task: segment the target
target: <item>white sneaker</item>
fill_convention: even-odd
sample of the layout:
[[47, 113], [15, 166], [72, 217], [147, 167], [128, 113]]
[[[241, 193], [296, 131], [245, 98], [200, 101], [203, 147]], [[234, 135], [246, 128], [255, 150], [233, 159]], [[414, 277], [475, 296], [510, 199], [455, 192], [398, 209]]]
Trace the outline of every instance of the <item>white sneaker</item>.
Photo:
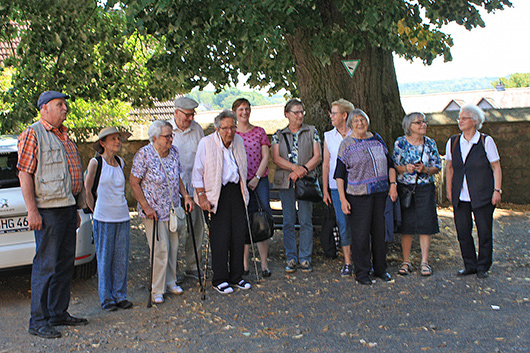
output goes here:
[[153, 298], [152, 299], [154, 304], [160, 304], [164, 302], [164, 300], [163, 295], [153, 295]]
[[180, 286], [176, 285], [175, 285], [171, 287], [168, 287], [168, 292], [173, 293], [171, 294], [179, 295], [183, 294], [183, 290]]

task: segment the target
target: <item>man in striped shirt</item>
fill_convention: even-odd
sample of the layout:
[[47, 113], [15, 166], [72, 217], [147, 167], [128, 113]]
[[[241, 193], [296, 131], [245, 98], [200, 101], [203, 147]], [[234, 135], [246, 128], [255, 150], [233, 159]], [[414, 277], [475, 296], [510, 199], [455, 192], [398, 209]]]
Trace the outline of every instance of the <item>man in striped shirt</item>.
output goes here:
[[77, 211], [78, 198], [82, 197], [83, 181], [81, 161], [76, 145], [67, 137], [67, 129], [63, 124], [69, 110], [65, 99], [70, 98], [65, 94], [48, 90], [40, 95], [38, 102], [41, 117], [39, 121], [33, 124], [19, 136], [17, 165], [22, 192], [28, 212], [27, 218], [30, 230], [34, 230], [36, 247], [36, 254], [34, 258], [31, 283], [31, 317], [29, 327], [30, 334], [45, 338], [59, 338], [62, 334], [53, 327], [61, 325], [85, 325], [89, 322], [85, 319], [73, 317], [67, 311], [70, 299], [70, 286], [74, 268], [76, 237], [76, 231], [79, 221]]

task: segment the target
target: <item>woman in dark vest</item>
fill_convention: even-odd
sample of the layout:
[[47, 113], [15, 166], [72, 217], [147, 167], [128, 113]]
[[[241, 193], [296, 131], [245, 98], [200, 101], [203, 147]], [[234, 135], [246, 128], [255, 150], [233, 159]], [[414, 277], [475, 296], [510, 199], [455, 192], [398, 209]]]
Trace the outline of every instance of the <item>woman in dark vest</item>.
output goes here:
[[[499, 155], [495, 143], [491, 137], [479, 132], [484, 120], [484, 112], [476, 106], [468, 105], [462, 107], [459, 114], [458, 125], [462, 133], [451, 137], [446, 144], [446, 188], [447, 198], [452, 202], [454, 211], [454, 219], [463, 260], [465, 268], [457, 272], [457, 276], [464, 276], [476, 273], [478, 278], [486, 278], [492, 263], [492, 232], [493, 214], [495, 207], [501, 200], [502, 173]], [[479, 247], [477, 256], [472, 235], [472, 213], [474, 217], [478, 235]]]

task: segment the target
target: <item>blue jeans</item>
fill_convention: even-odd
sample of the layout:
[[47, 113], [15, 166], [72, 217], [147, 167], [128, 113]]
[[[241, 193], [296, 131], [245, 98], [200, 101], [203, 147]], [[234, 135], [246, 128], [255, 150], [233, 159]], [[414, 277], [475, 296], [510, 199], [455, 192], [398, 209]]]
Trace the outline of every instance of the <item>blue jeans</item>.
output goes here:
[[127, 281], [130, 231], [130, 221], [118, 222], [103, 222], [93, 219], [93, 231], [96, 248], [96, 253], [98, 264], [98, 291], [101, 305], [116, 304], [121, 302], [127, 299]]
[[38, 209], [42, 219], [42, 229], [34, 231], [36, 246], [36, 252], [33, 263], [31, 282], [31, 311], [30, 328], [37, 329], [42, 326], [47, 325], [49, 320], [59, 321], [65, 319], [68, 315], [67, 311], [70, 299], [70, 290], [74, 267], [76, 242], [77, 210], [75, 206], [46, 209]]
[[[287, 261], [292, 260], [307, 261], [311, 262], [312, 249], [313, 245], [312, 202], [308, 201], [298, 201], [298, 213], [296, 209], [296, 201], [293, 187], [288, 189], [280, 189], [279, 193], [282, 205], [283, 213], [283, 241], [286, 253]], [[295, 230], [296, 215], [298, 215], [300, 226], [299, 257], [297, 255], [297, 244]]]
[[268, 213], [272, 218], [272, 210], [270, 206], [270, 198], [269, 181], [267, 175], [259, 180], [258, 184], [255, 190], [253, 191], [249, 189], [249, 193], [250, 197], [248, 208], [248, 213], [250, 214], [254, 213], [258, 211], [258, 207], [256, 195], [257, 192], [259, 200], [264, 211]]
[[342, 247], [351, 245], [351, 231], [349, 223], [346, 216], [343, 212], [341, 206], [340, 197], [337, 189], [330, 189], [332, 201], [336, 216], [336, 220], [340, 235], [340, 242]]

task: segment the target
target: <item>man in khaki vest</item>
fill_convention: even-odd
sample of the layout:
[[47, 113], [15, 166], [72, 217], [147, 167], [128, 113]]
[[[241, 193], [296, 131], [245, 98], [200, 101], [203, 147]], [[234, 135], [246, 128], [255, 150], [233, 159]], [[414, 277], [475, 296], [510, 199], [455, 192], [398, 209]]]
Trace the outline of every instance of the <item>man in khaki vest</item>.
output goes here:
[[65, 94], [53, 91], [48, 91], [41, 94], [38, 100], [38, 106], [41, 116], [40, 120], [32, 125], [19, 136], [17, 165], [22, 192], [28, 212], [29, 229], [35, 232], [36, 253], [33, 262], [31, 285], [31, 317], [29, 327], [30, 334], [45, 338], [57, 338], [62, 336], [53, 326], [68, 325], [87, 325], [88, 319], [72, 317], [67, 311], [70, 299], [70, 285], [74, 269], [76, 238], [76, 228], [78, 227], [77, 198], [82, 197], [83, 182], [81, 161], [76, 145], [67, 137], [67, 129], [63, 124], [69, 111], [65, 100], [69, 97]]

